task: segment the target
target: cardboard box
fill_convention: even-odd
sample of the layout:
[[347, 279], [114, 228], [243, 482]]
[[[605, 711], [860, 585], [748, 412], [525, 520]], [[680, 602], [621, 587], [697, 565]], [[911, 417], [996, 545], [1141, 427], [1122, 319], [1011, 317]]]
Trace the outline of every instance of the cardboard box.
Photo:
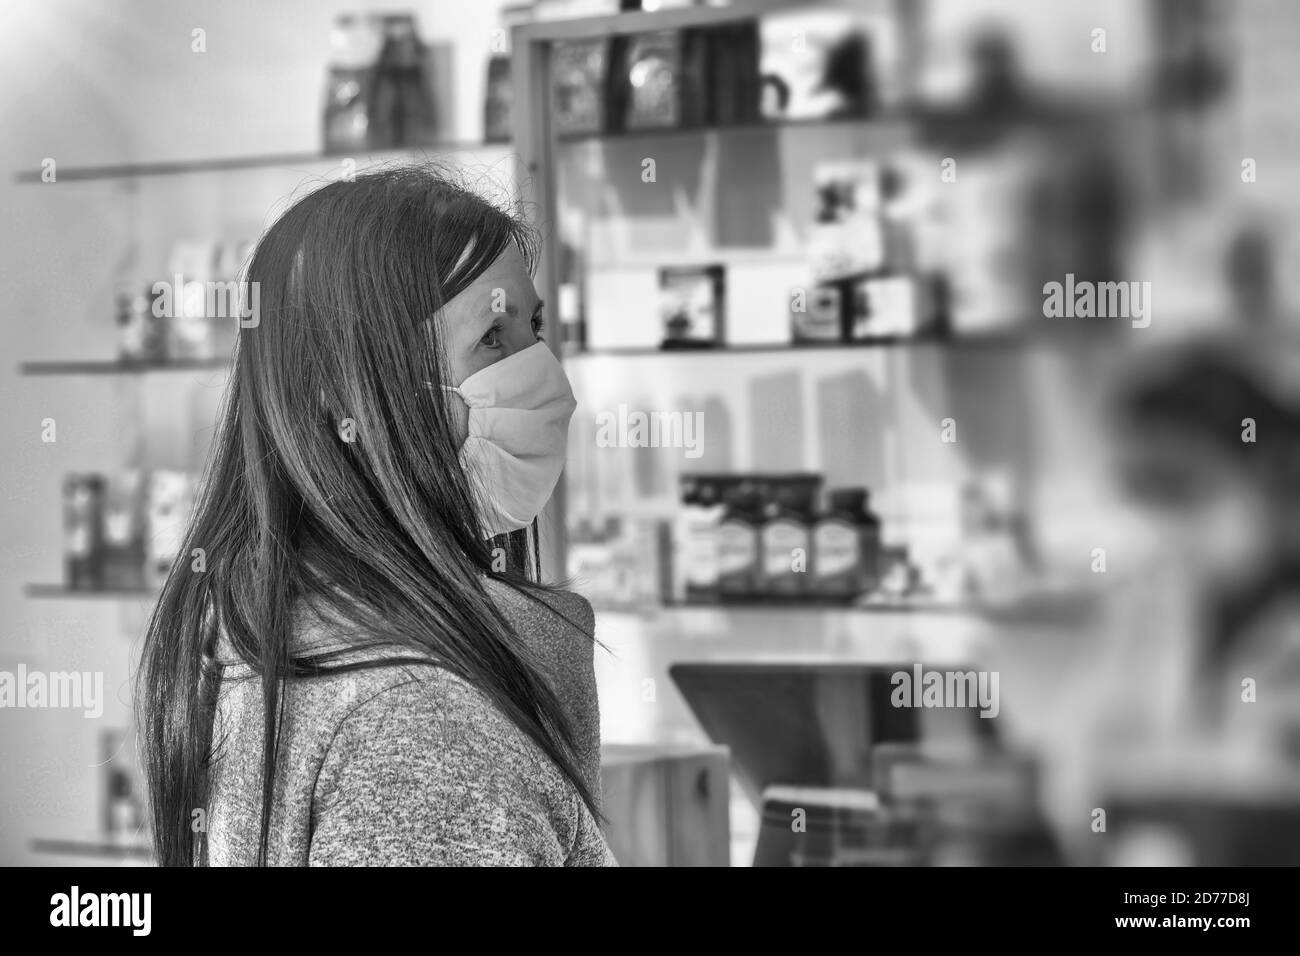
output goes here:
[[726, 747], [674, 745], [610, 745], [602, 746], [603, 811], [608, 820], [605, 835], [616, 858], [622, 866], [730, 866], [729, 800], [729, 753]]

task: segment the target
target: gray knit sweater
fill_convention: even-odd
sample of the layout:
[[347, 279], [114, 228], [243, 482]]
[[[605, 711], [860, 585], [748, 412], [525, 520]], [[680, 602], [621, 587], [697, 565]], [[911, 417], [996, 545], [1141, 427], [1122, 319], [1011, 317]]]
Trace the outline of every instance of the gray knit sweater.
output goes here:
[[[435, 665], [394, 665], [288, 682], [267, 856], [272, 865], [617, 865], [590, 811], [551, 760], [475, 687]], [[217, 655], [226, 664], [218, 697], [208, 815], [209, 862], [213, 865], [255, 865], [259, 835], [263, 720], [260, 682], [223, 641]], [[506, 586], [487, 580], [488, 591], [543, 664], [577, 731], [579, 767], [594, 794], [600, 794], [599, 724], [591, 640], [550, 609], [557, 608], [591, 632], [593, 611], [581, 596], [565, 592], [546, 599], [551, 607], [540, 606]], [[338, 640], [317, 617], [299, 626], [294, 640], [320, 648]]]

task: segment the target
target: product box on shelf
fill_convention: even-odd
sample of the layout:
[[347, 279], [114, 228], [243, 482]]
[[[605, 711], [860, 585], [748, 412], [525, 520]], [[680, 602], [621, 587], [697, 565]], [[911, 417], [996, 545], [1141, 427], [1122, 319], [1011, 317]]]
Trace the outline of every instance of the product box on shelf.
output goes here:
[[[760, 43], [758, 23], [753, 20], [724, 25], [682, 30], [665, 30], [612, 38], [608, 46], [609, 67], [605, 84], [607, 128], [615, 132], [690, 127], [711, 127], [753, 122], [760, 118]], [[570, 43], [555, 46], [567, 58]]]
[[844, 290], [841, 284], [829, 284], [794, 290], [791, 296], [791, 337], [794, 344], [840, 342], [844, 337]]
[[759, 27], [756, 20], [734, 24], [684, 31], [682, 38], [682, 71], [685, 78], [682, 101], [682, 124], [686, 126], [722, 126], [755, 122], [761, 115], [759, 59], [760, 55]]
[[171, 301], [167, 320], [167, 355], [169, 359], [209, 359], [215, 356], [215, 340], [214, 323], [224, 321], [235, 322], [235, 318], [221, 318], [209, 315], [209, 299], [213, 300], [215, 312], [215, 295], [208, 294], [218, 270], [219, 244], [210, 240], [181, 240], [173, 244], [168, 264]]
[[102, 769], [101, 798], [101, 826], [103, 834], [112, 842], [130, 842], [142, 839], [146, 823], [146, 816], [141, 795], [142, 780], [135, 752], [133, 736], [127, 730], [114, 728], [100, 733], [100, 765]]
[[887, 18], [866, 17], [849, 10], [794, 10], [765, 14], [761, 24], [761, 50], [762, 114], [765, 119], [803, 121], [845, 117], [864, 117], [892, 104], [897, 96], [894, 37]]
[[666, 585], [662, 579], [666, 569], [662, 567], [664, 549], [658, 522], [649, 519], [608, 516], [598, 523], [583, 517], [572, 529], [566, 550], [567, 574], [579, 591], [597, 608], [616, 610], [634, 610], [658, 606], [665, 598]]
[[607, 126], [607, 94], [610, 78], [609, 40], [605, 38], [584, 38], [557, 42], [553, 45], [550, 67], [550, 81], [556, 130], [561, 136], [602, 132]]
[[64, 586], [78, 590], [135, 590], [160, 586], [180, 548], [192, 510], [193, 478], [187, 472], [171, 470], [145, 470], [130, 468], [103, 474], [68, 474], [63, 481]]
[[682, 70], [682, 35], [679, 31], [666, 30], [628, 36], [616, 36], [611, 41], [611, 65], [609, 91], [611, 119], [617, 124], [616, 130], [633, 130], [674, 128], [682, 125], [683, 101], [700, 94], [698, 89], [688, 91], [683, 87], [687, 80]]
[[166, 328], [165, 321], [154, 314], [152, 284], [141, 279], [126, 279], [119, 283], [115, 295], [118, 344], [118, 359], [123, 362], [156, 363], [163, 361], [167, 355]]
[[[512, 28], [532, 21], [533, 9], [530, 4], [513, 4], [502, 7], [500, 32], [494, 36], [486, 68], [485, 91], [483, 111], [484, 142], [489, 143], [509, 142], [512, 138], [513, 87], [511, 66], [512, 52], [509, 47]], [[448, 43], [446, 77], [430, 64], [430, 77], [435, 94], [445, 94], [437, 103], [441, 131], [449, 135], [453, 125], [450, 121], [454, 84], [451, 57], [455, 47]]]
[[609, 820], [608, 835], [611, 848], [622, 866], [728, 866], [730, 859], [728, 750], [717, 746], [606, 744], [601, 749], [601, 769], [604, 811]]
[[[212, 350], [216, 356], [232, 356], [240, 327], [244, 322], [253, 318], [253, 309], [260, 308], [260, 297], [243, 281], [255, 248], [255, 242], [247, 240], [220, 242], [217, 252], [214, 281], [224, 284], [227, 291], [234, 290], [234, 295], [227, 295], [222, 306], [206, 310], [211, 328]], [[225, 312], [215, 316], [211, 312]]]
[[144, 587], [145, 536], [144, 531], [144, 475], [140, 470], [128, 469], [107, 474], [103, 513], [102, 542], [102, 582], [106, 588], [137, 589]]
[[258, 304], [257, 292], [244, 281], [255, 243], [247, 240], [220, 241], [202, 238], [178, 240], [171, 245], [165, 276], [154, 281], [134, 278], [120, 280], [115, 291], [118, 360], [125, 363], [165, 364], [169, 361], [208, 360], [232, 354], [239, 328], [255, 315]]
[[808, 258], [813, 281], [821, 284], [853, 278], [880, 270], [885, 262], [885, 237], [881, 222], [879, 166], [874, 161], [844, 161], [818, 163], [814, 170], [814, 187], [817, 198], [817, 209], [808, 239]]
[[724, 319], [726, 308], [725, 269], [720, 264], [684, 267], [666, 267], [659, 270], [660, 302], [664, 348], [716, 347], [724, 343]]
[[916, 283], [913, 277], [904, 275], [874, 277], [857, 281], [852, 284], [850, 338], [854, 341], [868, 341], [879, 338], [902, 338], [914, 336], [918, 330]]
[[97, 474], [68, 474], [63, 480], [63, 514], [65, 581], [69, 588], [80, 590], [91, 590], [103, 587], [103, 532], [104, 478]]
[[489, 143], [509, 142], [512, 136], [511, 125], [511, 113], [513, 98], [513, 91], [510, 67], [511, 62], [509, 56], [498, 54], [489, 58], [485, 86], [484, 115], [484, 142]]
[[936, 212], [916, 183], [918, 174], [914, 156], [889, 156], [867, 161], [853, 160], [818, 162], [813, 171], [817, 200], [815, 216], [808, 233], [807, 256], [813, 289], [792, 292], [791, 338], [794, 343], [846, 341], [860, 342], [946, 335], [950, 328], [946, 268], [952, 260], [940, 258], [932, 247], [935, 228], [927, 219]]
[[149, 473], [147, 488], [147, 549], [146, 582], [155, 587], [165, 579], [181, 549], [187, 525], [191, 514], [193, 489], [191, 476], [187, 472], [161, 469]]

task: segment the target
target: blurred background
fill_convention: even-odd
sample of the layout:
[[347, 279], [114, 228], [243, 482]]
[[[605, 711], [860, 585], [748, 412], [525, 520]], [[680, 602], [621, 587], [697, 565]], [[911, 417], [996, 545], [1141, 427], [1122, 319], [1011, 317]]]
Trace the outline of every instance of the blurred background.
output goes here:
[[[462, 3], [47, 0], [6, 4], [2, 13], [3, 207], [3, 552], [0, 556], [0, 671], [102, 674], [103, 712], [7, 705], [0, 712], [0, 864], [148, 863], [130, 716], [130, 682], [153, 592], [171, 562], [205, 453], [239, 323], [215, 315], [204, 289], [238, 278], [254, 239], [294, 197], [371, 165], [431, 158], [533, 220], [547, 243], [537, 282], [577, 399], [565, 476], [543, 521], [546, 566], [596, 606], [606, 808], [619, 861], [647, 865], [1292, 864], [1300, 861], [1300, 343], [1294, 90], [1300, 11], [1282, 0], [859, 0], [839, 3], [574, 0]], [[154, 283], [181, 276], [170, 317], [155, 318]]]

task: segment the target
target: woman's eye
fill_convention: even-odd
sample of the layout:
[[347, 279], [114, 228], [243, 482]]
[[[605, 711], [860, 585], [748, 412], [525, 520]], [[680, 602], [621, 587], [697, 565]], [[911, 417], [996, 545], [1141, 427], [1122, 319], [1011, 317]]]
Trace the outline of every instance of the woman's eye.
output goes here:
[[535, 315], [532, 320], [532, 327], [535, 337], [539, 340], [544, 340], [545, 320], [541, 315]]
[[480, 340], [480, 344], [488, 348], [501, 348], [500, 336], [502, 331], [501, 325], [493, 325], [484, 335]]

